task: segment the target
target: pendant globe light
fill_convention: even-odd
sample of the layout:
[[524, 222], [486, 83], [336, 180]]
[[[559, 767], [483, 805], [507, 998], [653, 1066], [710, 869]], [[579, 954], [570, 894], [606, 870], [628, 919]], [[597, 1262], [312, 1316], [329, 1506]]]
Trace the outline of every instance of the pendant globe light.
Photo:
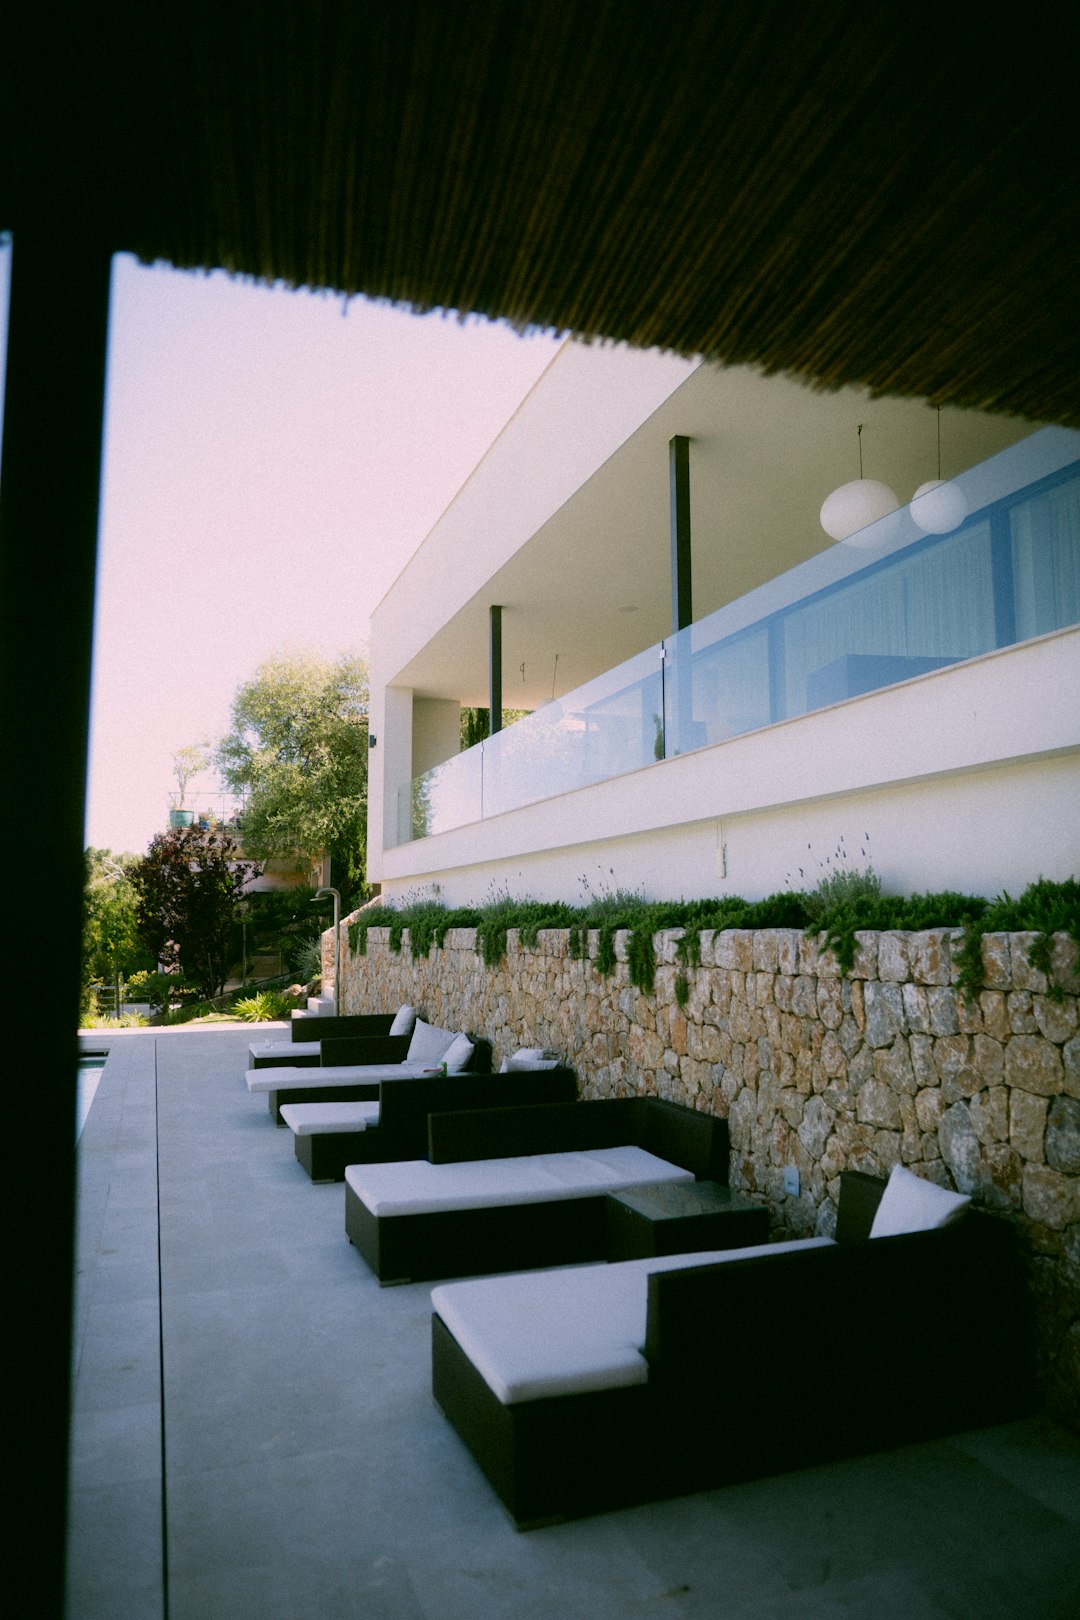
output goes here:
[[901, 503], [891, 488], [880, 481], [864, 478], [861, 439], [864, 424], [859, 424], [857, 431], [859, 451], [859, 478], [840, 486], [829, 495], [821, 506], [819, 518], [822, 527], [832, 539], [870, 547], [878, 545], [884, 537], [880, 532], [862, 537], [864, 531], [898, 509]]
[[937, 406], [937, 478], [923, 483], [918, 487], [911, 501], [911, 516], [917, 527], [926, 533], [948, 533], [959, 526], [967, 515], [968, 507], [966, 497], [955, 481], [944, 481], [941, 477], [941, 407]]

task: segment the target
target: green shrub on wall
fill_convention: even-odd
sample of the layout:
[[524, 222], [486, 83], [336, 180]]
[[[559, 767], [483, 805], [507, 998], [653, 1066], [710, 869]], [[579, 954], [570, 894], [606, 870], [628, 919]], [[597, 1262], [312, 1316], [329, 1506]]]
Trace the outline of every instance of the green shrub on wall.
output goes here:
[[524, 946], [533, 947], [541, 929], [568, 929], [570, 956], [587, 960], [591, 932], [597, 934], [596, 969], [605, 978], [615, 970], [615, 934], [625, 932], [630, 984], [648, 993], [655, 979], [654, 935], [665, 930], [686, 930], [677, 942], [676, 999], [684, 1006], [689, 996], [689, 971], [700, 964], [700, 933], [797, 927], [833, 951], [843, 973], [851, 971], [857, 947], [856, 933], [962, 928], [966, 934], [958, 958], [961, 988], [970, 996], [982, 986], [981, 936], [988, 932], [1034, 932], [1028, 961], [1048, 976], [1050, 996], [1061, 997], [1052, 975], [1051, 935], [1064, 931], [1080, 947], [1080, 882], [1037, 880], [1016, 901], [1005, 893], [994, 900], [948, 891], [904, 897], [883, 895], [873, 871], [829, 873], [812, 891], [783, 890], [754, 903], [740, 898], [658, 902], [618, 889], [577, 906], [498, 895], [480, 907], [450, 909], [431, 899], [369, 907], [347, 927], [349, 950], [363, 956], [370, 927], [388, 927], [390, 950], [399, 952], [407, 929], [413, 956], [424, 957], [441, 947], [450, 928], [476, 928], [478, 952], [490, 968], [505, 956], [508, 930], [518, 928]]

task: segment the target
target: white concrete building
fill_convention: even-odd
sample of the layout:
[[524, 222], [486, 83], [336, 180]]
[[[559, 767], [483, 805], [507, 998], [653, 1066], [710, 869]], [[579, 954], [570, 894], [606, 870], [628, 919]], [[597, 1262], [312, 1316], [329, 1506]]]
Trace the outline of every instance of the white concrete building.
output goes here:
[[[1080, 433], [847, 390], [821, 394], [789, 380], [648, 353], [567, 343], [381, 603], [372, 620], [369, 872], [388, 898], [434, 893], [451, 905], [479, 902], [493, 893], [581, 902], [587, 890], [632, 889], [651, 897], [760, 896], [785, 887], [811, 887], [840, 853], [855, 867], [871, 862], [890, 893], [949, 888], [991, 894], [1080, 870]], [[830, 492], [861, 474], [885, 482], [905, 504], [926, 480], [949, 479], [942, 515], [904, 507], [837, 544], [820, 528], [819, 509]], [[501, 706], [531, 715], [460, 754], [460, 707], [489, 704], [491, 624], [501, 631]], [[668, 471], [671, 441], [688, 440], [692, 566], [673, 547], [674, 512], [687, 513]]]

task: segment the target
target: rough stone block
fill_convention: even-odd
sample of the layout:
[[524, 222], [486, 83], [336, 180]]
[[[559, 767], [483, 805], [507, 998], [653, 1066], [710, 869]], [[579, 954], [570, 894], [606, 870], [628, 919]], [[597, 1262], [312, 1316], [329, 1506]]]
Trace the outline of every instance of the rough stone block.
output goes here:
[[897, 1036], [907, 1032], [901, 989], [896, 985], [887, 985], [871, 982], [864, 986], [865, 1026], [865, 1041], [872, 1047], [889, 1046]]
[[873, 931], [855, 931], [855, 948], [850, 978], [865, 980], [879, 977], [878, 963], [879, 943], [882, 936]]
[[896, 931], [880, 933], [878, 948], [878, 975], [882, 981], [905, 983], [910, 980], [910, 964], [908, 946], [909, 934]]
[[1032, 966], [1028, 959], [1030, 950], [1041, 937], [1037, 932], [1017, 932], [1011, 936], [1012, 982], [1015, 989], [1045, 992], [1048, 987], [1046, 975], [1039, 969]]
[[1006, 1142], [1009, 1137], [1009, 1092], [1006, 1087], [998, 1085], [988, 1087], [972, 1096], [969, 1104], [973, 1126], [980, 1142], [984, 1147], [994, 1142]]
[[1056, 1002], [1043, 995], [1035, 994], [1032, 999], [1032, 1011], [1039, 1032], [1046, 1038], [1058, 1044], [1063, 1044], [1078, 1032], [1078, 1011], [1076, 1001], [1072, 999]]
[[981, 1151], [966, 1102], [960, 1101], [945, 1110], [939, 1125], [937, 1135], [941, 1156], [949, 1171], [958, 1190], [969, 1194], [974, 1193], [980, 1182]]
[[1064, 1174], [1080, 1176], [1080, 1100], [1070, 1097], [1058, 1096], [1050, 1106], [1045, 1133], [1045, 1159], [1050, 1166]]
[[1006, 1001], [1010, 1030], [1014, 1034], [1035, 1034], [1038, 1028], [1034, 1016], [1031, 992], [1025, 991], [1012, 991], [1006, 996]]
[[916, 1083], [907, 1040], [903, 1037], [898, 1037], [891, 1047], [878, 1049], [873, 1052], [873, 1071], [875, 1078], [886, 1084], [898, 1095], [913, 1095], [916, 1090]]
[[1058, 1233], [1080, 1218], [1080, 1183], [1045, 1165], [1028, 1164], [1023, 1170], [1022, 1183], [1023, 1211], [1033, 1220]]
[[957, 997], [953, 988], [931, 987], [927, 993], [931, 1030], [934, 1035], [947, 1036], [958, 1034], [959, 1030], [957, 1011]]
[[1058, 933], [1053, 936], [1051, 948], [1051, 963], [1054, 981], [1064, 991], [1073, 995], [1080, 994], [1080, 949], [1067, 933]]
[[911, 983], [905, 983], [902, 988], [902, 998], [905, 1016], [909, 1030], [918, 1033], [929, 1033], [931, 1028], [928, 993], [925, 987]]
[[823, 978], [817, 981], [815, 1001], [817, 1016], [826, 1029], [835, 1030], [839, 1028], [844, 1017], [842, 986], [841, 980]]
[[1045, 1097], [1040, 1097], [1019, 1089], [1013, 1089], [1010, 1096], [1010, 1111], [1009, 1140], [1011, 1145], [1025, 1160], [1035, 1163], [1044, 1163], [1044, 1134], [1049, 1104]]
[[1005, 933], [987, 933], [982, 936], [981, 943], [982, 968], [984, 985], [989, 989], [1003, 990], [1009, 988], [1011, 981], [1011, 965], [1010, 936]]
[[1000, 991], [989, 990], [979, 993], [979, 1003], [982, 1014], [983, 1033], [1000, 1042], [1005, 1041], [1011, 1032], [1009, 1023], [1006, 996]]
[[910, 974], [913, 981], [925, 985], [945, 985], [951, 982], [952, 967], [949, 930], [929, 930], [911, 933], [909, 948]]
[[917, 1120], [921, 1130], [925, 1133], [936, 1133], [945, 1109], [945, 1102], [940, 1088], [935, 1086], [917, 1092], [914, 1101]]
[[714, 939], [714, 952], [717, 965], [723, 968], [744, 973], [753, 970], [753, 932], [745, 930], [723, 930]]
[[1061, 1052], [1053, 1043], [1039, 1036], [1018, 1035], [1007, 1045], [1005, 1057], [1005, 1077], [1008, 1085], [1042, 1096], [1054, 1096], [1064, 1089], [1064, 1069]]
[[901, 1119], [898, 1098], [890, 1086], [879, 1080], [871, 1079], [862, 1086], [858, 1094], [857, 1111], [858, 1123], [891, 1129], [900, 1129]]
[[800, 930], [790, 929], [777, 929], [776, 933], [777, 945], [777, 973], [792, 977], [799, 972], [799, 946], [801, 935]]
[[993, 1143], [984, 1148], [984, 1166], [983, 1177], [980, 1187], [980, 1199], [989, 1208], [1002, 1211], [1019, 1210], [1022, 1204], [1023, 1161], [1016, 1150], [1004, 1143]]

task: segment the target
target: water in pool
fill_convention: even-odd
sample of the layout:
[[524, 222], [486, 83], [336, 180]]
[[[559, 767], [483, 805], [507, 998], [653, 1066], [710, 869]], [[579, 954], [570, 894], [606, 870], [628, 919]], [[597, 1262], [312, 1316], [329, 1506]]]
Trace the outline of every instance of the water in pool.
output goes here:
[[76, 1137], [78, 1139], [87, 1116], [101, 1077], [101, 1072], [107, 1060], [108, 1053], [103, 1052], [82, 1052], [79, 1058], [77, 1082]]

